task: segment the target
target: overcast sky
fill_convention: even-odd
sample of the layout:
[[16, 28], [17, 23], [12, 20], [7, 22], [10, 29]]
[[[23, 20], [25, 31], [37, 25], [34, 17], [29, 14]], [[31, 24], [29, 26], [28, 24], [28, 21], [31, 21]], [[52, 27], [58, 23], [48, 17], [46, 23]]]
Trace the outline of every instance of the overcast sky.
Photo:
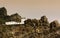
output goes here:
[[16, 13], [16, 12], [23, 17], [30, 18], [39, 18], [44, 15], [46, 15], [48, 17], [49, 21], [57, 20], [60, 21], [60, 0], [0, 0], [0, 7], [4, 7], [3, 6], [6, 8], [9, 15]]

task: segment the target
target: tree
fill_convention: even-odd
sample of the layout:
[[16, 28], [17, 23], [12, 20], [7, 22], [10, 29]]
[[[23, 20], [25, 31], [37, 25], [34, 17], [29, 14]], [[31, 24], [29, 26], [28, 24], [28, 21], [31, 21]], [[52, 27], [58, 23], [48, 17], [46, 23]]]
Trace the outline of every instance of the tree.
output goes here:
[[1, 7], [3, 8], [0, 8], [0, 24], [4, 24], [6, 22], [5, 18], [7, 15], [7, 11], [5, 7]]
[[45, 26], [49, 26], [49, 24], [48, 20], [46, 16], [42, 16], [40, 20], [39, 19], [40, 25]]
[[55, 31], [55, 27], [56, 29], [59, 25], [58, 21], [56, 20], [50, 23], [50, 31]]
[[1, 7], [3, 8], [0, 8], [0, 15], [1, 17], [6, 16], [7, 16], [7, 11], [5, 7]]
[[24, 24], [27, 25], [33, 26], [32, 20], [30, 19], [28, 19], [24, 21]]
[[16, 13], [16, 14], [11, 15], [10, 18], [11, 21], [21, 22], [21, 16]]
[[32, 19], [33, 26], [38, 26], [38, 20], [36, 19]]

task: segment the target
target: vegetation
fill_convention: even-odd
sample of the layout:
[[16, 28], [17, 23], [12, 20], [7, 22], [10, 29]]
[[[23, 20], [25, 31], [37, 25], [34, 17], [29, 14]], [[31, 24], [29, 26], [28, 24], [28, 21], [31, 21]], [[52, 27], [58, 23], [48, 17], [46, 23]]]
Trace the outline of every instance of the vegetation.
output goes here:
[[[5, 8], [3, 7], [4, 8], [0, 8], [0, 38], [60, 38], [60, 26], [57, 20], [53, 21], [54, 22], [49, 23], [48, 18], [46, 16], [42, 16], [41, 19], [37, 20], [39, 19], [28, 19], [24, 21], [24, 24], [14, 25], [5, 25], [4, 23], [7, 21], [12, 21], [21, 22], [21, 16], [17, 15], [19, 14], [14, 14], [10, 16], [6, 14], [8, 13], [7, 12]], [[4, 9], [4, 10], [3, 11], [3, 9]], [[2, 12], [1, 13], [1, 11], [2, 11]], [[5, 11], [5, 12], [4, 13], [4, 11]], [[2, 15], [2, 13], [3, 13], [3, 14]]]

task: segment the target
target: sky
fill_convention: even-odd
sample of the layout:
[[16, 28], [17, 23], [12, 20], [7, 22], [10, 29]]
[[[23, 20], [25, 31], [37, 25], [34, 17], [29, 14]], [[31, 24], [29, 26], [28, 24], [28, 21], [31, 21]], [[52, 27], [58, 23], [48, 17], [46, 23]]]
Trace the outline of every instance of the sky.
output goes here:
[[34, 18], [40, 19], [42, 17], [40, 16], [46, 15], [48, 19], [50, 22], [54, 20], [58, 20], [60, 23], [60, 0], [0, 0], [0, 7], [5, 7], [7, 10], [7, 14], [10, 15], [16, 13], [18, 13], [20, 16], [33, 19]]

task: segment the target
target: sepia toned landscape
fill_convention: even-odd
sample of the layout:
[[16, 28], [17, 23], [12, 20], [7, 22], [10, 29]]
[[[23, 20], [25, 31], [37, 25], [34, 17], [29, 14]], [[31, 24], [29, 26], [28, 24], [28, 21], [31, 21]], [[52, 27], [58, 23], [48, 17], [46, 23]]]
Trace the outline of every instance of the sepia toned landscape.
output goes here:
[[53, 20], [53, 21], [49, 23], [48, 18], [45, 16], [41, 16], [40, 19], [36, 19], [35, 17], [35, 19], [31, 19], [29, 18], [24, 21], [24, 24], [15, 24], [7, 25], [6, 22], [11, 22], [12, 21], [17, 22], [21, 22], [22, 18], [19, 14], [18, 16], [18, 13], [10, 15], [7, 15], [7, 11], [5, 7], [1, 7], [0, 10], [0, 38], [60, 38], [60, 25], [58, 21], [57, 20]]

